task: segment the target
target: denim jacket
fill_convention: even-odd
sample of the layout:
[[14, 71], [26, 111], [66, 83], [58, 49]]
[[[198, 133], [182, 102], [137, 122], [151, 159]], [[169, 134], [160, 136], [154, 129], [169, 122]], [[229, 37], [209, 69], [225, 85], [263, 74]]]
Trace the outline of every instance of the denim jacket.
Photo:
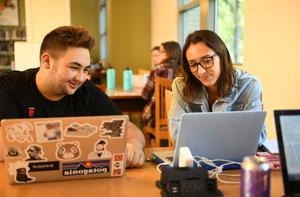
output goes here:
[[[253, 76], [243, 71], [235, 69], [235, 83], [229, 95], [224, 97], [221, 97], [217, 100], [216, 100], [212, 106], [212, 112], [240, 111], [262, 111], [262, 99], [261, 101], [262, 87], [260, 81]], [[183, 113], [202, 112], [209, 112], [208, 100], [207, 91], [203, 87], [203, 93], [201, 94], [195, 99], [190, 103], [185, 102], [182, 97], [182, 89], [183, 87], [182, 78], [176, 77], [172, 85], [172, 89], [173, 95], [168, 115], [169, 115], [170, 136], [175, 140], [177, 136], [180, 122], [180, 118]], [[265, 141], [266, 135], [265, 126], [263, 126], [260, 136], [259, 141], [259, 147]]]

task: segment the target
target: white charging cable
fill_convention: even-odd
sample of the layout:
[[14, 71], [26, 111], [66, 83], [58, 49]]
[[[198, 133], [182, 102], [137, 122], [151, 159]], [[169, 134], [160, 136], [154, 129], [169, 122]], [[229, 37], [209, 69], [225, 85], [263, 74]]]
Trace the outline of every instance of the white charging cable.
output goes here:
[[[220, 182], [227, 184], [240, 184], [240, 181], [231, 181], [222, 179], [221, 176], [234, 177], [240, 177], [240, 174], [224, 174], [223, 171], [224, 166], [231, 165], [242, 165], [240, 164], [242, 163], [233, 161], [221, 159], [217, 159], [211, 160], [205, 157], [197, 156], [193, 157], [191, 152], [189, 148], [187, 147], [180, 147], [179, 152], [179, 167], [193, 167], [194, 162], [196, 163], [197, 167], [202, 167], [201, 163], [206, 165], [213, 169], [209, 170], [208, 169], [209, 178], [217, 177], [215, 178]], [[170, 166], [170, 164], [168, 163], [161, 163], [156, 166], [156, 170], [160, 173], [161, 173], [161, 167], [164, 166]], [[224, 164], [218, 165], [214, 164], [217, 162], [221, 162]]]
[[159, 167], [164, 166], [170, 166], [169, 163], [161, 163], [156, 166], [156, 170], [160, 173], [161, 173], [161, 168]]
[[[241, 163], [240, 162], [230, 161], [231, 160], [217, 159], [211, 160], [205, 157], [195, 156], [194, 159], [196, 160], [197, 164], [197, 166], [201, 166], [201, 162], [211, 167], [212, 169], [208, 171], [209, 175], [210, 178], [215, 177], [216, 177], [217, 180], [223, 183], [230, 184], [240, 184], [240, 181], [230, 181], [220, 178], [220, 176], [235, 177], [240, 177], [240, 174], [224, 174], [223, 171], [224, 166], [231, 165], [241, 165]], [[214, 163], [217, 162], [226, 162], [220, 165], [219, 166]]]

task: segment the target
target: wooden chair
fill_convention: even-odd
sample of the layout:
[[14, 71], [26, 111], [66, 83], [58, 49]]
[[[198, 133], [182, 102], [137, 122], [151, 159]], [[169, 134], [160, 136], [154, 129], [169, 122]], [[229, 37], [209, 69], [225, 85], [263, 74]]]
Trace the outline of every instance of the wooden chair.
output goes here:
[[[166, 107], [167, 121], [169, 116], [169, 111], [172, 98], [173, 94], [172, 96], [172, 91], [168, 89], [166, 89], [165, 92], [165, 101]], [[169, 137], [169, 142], [168, 140], [169, 146], [172, 146], [173, 148], [174, 142], [170, 136]]]
[[138, 76], [139, 75], [149, 74], [150, 72], [150, 70], [144, 69], [139, 68], [137, 72]]
[[[155, 125], [154, 129], [150, 124], [145, 126], [144, 127], [144, 133], [146, 140], [146, 144], [152, 146], [158, 147], [160, 146], [160, 142], [163, 138], [164, 139], [169, 141], [168, 124], [167, 113], [166, 109], [165, 90], [171, 90], [171, 87], [173, 80], [168, 79], [160, 77], [156, 77], [155, 80], [155, 93], [154, 91], [155, 99]], [[153, 135], [155, 139], [153, 143], [150, 142], [150, 136]]]

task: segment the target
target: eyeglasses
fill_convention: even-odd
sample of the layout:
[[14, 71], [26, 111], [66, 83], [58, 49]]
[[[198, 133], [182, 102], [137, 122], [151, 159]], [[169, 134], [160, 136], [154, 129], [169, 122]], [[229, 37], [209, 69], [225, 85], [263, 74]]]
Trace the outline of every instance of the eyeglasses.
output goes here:
[[189, 63], [189, 66], [192, 73], [197, 72], [198, 70], [199, 65], [204, 69], [206, 70], [210, 68], [214, 65], [214, 62], [213, 57], [218, 54], [215, 53], [214, 55], [202, 58], [199, 62], [193, 62]]

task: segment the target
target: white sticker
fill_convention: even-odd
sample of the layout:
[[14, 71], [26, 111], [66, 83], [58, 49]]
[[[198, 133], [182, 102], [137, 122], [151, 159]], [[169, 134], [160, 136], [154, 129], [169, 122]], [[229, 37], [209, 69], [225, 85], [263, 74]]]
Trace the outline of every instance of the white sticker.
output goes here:
[[9, 163], [9, 174], [13, 176], [14, 176], [16, 184], [17, 183], [29, 183], [35, 181], [35, 177], [31, 177], [28, 172], [29, 170], [28, 163], [24, 162], [18, 161], [19, 162]]
[[28, 161], [32, 161], [30, 162], [37, 161], [46, 160], [48, 159], [44, 157], [44, 152], [43, 147], [37, 144], [32, 144], [27, 147], [28, 148], [24, 151], [26, 154], [26, 158], [23, 160]]
[[87, 138], [91, 136], [97, 132], [97, 127], [87, 123], [81, 124], [77, 122], [73, 122], [75, 123], [72, 123], [68, 126], [65, 129], [65, 136], [70, 137], [78, 137]]
[[20, 143], [28, 142], [29, 143], [33, 142], [33, 140], [32, 136], [31, 136], [29, 131], [32, 130], [33, 130], [33, 126], [28, 122], [19, 122], [21, 123], [16, 123], [12, 125], [10, 125], [5, 128], [7, 133], [7, 140], [12, 141], [16, 141]]
[[37, 142], [44, 142], [59, 141], [63, 140], [62, 131], [62, 122], [60, 121], [48, 121], [46, 122], [41, 122], [35, 123], [36, 134]]
[[57, 159], [65, 161], [74, 160], [80, 157], [81, 153], [80, 146], [79, 148], [80, 144], [79, 142], [61, 142], [57, 143], [56, 155]]
[[21, 148], [14, 146], [10, 146], [12, 147], [8, 147], [6, 151], [6, 156], [9, 157], [21, 157], [23, 154]]
[[107, 140], [103, 139], [101, 139], [97, 141], [94, 145], [93, 151], [89, 153], [88, 158], [88, 160], [96, 160], [102, 158], [100, 159], [105, 158], [110, 158], [112, 157], [112, 153], [111, 152], [107, 150], [107, 146], [108, 144]]

